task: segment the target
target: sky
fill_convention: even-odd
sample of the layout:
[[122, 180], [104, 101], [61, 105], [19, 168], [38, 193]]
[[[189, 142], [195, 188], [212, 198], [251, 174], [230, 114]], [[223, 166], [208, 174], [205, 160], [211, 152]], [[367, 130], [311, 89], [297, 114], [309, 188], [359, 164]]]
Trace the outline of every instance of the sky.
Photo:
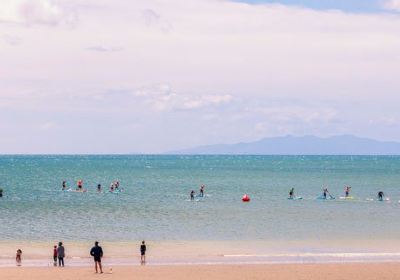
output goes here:
[[257, 0], [239, 1], [217, 0], [112, 0], [0, 0], [0, 153], [156, 153], [208, 144], [245, 142], [282, 135], [314, 135], [322, 137], [349, 134], [381, 140], [400, 141], [400, 4], [400, 0], [328, 1], [307, 0], [265, 1]]

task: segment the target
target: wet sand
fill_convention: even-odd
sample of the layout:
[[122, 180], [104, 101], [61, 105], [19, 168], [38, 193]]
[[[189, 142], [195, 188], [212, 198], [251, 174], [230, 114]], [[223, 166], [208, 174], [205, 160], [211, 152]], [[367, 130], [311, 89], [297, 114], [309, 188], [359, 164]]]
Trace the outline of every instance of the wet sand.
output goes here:
[[68, 267], [64, 268], [46, 267], [40, 268], [36, 267], [30, 268], [26, 267], [0, 268], [0, 279], [15, 280], [51, 280], [55, 279], [62, 280], [97, 279], [141, 279], [180, 280], [215, 279], [228, 280], [259, 279], [290, 280], [294, 279], [315, 280], [323, 279], [328, 280], [343, 280], [347, 279], [351, 280], [400, 279], [400, 263], [365, 263], [361, 264], [320, 264], [254, 265], [189, 265], [181, 266], [177, 265], [161, 266], [123, 266], [113, 267], [111, 274], [110, 267], [105, 267], [104, 274], [95, 274], [92, 267]]

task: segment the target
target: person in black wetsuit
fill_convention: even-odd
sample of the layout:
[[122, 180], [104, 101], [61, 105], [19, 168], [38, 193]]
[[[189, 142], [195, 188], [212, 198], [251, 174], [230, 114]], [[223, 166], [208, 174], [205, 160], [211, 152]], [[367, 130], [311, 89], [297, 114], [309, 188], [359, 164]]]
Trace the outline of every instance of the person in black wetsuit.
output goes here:
[[289, 192], [289, 198], [292, 199], [294, 198], [294, 188], [291, 188]]
[[101, 192], [101, 184], [98, 184], [97, 187], [97, 191], [100, 192]]
[[66, 181], [63, 181], [62, 184], [62, 189], [63, 191], [66, 190], [67, 186], [66, 185]]
[[326, 199], [327, 199], [327, 194], [329, 194], [331, 196], [327, 188], [324, 188], [323, 191], [323, 198]]
[[103, 256], [103, 252], [102, 248], [98, 245], [100, 243], [96, 241], [95, 244], [95, 246], [91, 249], [90, 254], [92, 256], [93, 256], [95, 264], [95, 272], [98, 273], [98, 266], [101, 274], [102, 272], [103, 274], [102, 268], [101, 259]]
[[383, 201], [384, 193], [381, 191], [379, 191], [378, 194], [378, 200]]
[[142, 243], [140, 247], [141, 259], [141, 264], [144, 265], [146, 261], [146, 257], [145, 254], [147, 249], [145, 243], [145, 241], [142, 241]]
[[194, 199], [195, 192], [193, 189], [190, 194], [190, 200], [193, 201]]
[[204, 197], [204, 193], [205, 185], [201, 185], [200, 188], [200, 192], [199, 190], [200, 193], [200, 197]]

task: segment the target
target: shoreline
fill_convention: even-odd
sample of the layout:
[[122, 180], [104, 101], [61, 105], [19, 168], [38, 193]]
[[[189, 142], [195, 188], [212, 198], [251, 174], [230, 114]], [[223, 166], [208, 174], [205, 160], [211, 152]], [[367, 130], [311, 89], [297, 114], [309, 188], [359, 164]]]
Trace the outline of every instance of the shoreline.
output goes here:
[[[192, 265], [233, 265], [268, 264], [321, 264], [338, 263], [375, 263], [400, 262], [400, 251], [394, 248], [400, 248], [399, 240], [363, 240], [353, 241], [333, 240], [270, 241], [265, 240], [241, 241], [155, 241], [148, 240], [147, 262], [149, 266]], [[15, 253], [18, 248], [22, 249], [22, 264], [26, 267], [45, 267], [52, 266], [52, 246], [57, 242], [15, 241], [0, 241], [0, 267], [15, 267]], [[125, 242], [99, 242], [105, 253], [104, 263], [114, 266], [128, 266], [140, 264], [139, 241]], [[65, 240], [64, 244], [66, 249], [66, 256], [65, 260], [66, 266], [77, 267], [88, 266], [92, 265], [92, 259], [89, 255], [89, 251], [93, 244], [89, 242], [76, 242]]]
[[249, 264], [245, 265], [183, 265], [149, 266], [125, 266], [111, 267], [104, 264], [103, 275], [95, 274], [92, 267], [68, 267], [62, 268], [50, 267], [34, 268], [24, 267], [4, 268], [0, 269], [0, 279], [15, 280], [23, 280], [27, 279], [36, 280], [44, 280], [57, 279], [61, 280], [80, 279], [98, 279], [98, 277], [106, 277], [109, 279], [118, 279], [122, 280], [127, 279], [137, 278], [145, 280], [149, 279], [164, 279], [185, 280], [189, 278], [193, 280], [208, 279], [234, 280], [239, 279], [252, 279], [256, 280], [261, 279], [289, 280], [301, 279], [314, 280], [325, 279], [329, 280], [346, 279], [353, 280], [398, 279], [400, 272], [400, 263], [372, 263], [364, 264], [346, 263], [344, 264], [279, 264], [269, 265], [257, 264], [253, 265]]

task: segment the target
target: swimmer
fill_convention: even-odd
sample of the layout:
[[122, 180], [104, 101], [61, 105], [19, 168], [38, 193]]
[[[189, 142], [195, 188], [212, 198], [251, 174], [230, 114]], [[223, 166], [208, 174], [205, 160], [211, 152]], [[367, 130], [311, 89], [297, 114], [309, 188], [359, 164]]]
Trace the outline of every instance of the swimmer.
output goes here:
[[379, 201], [383, 201], [384, 195], [385, 194], [381, 191], [379, 191], [377, 196]]
[[110, 186], [110, 192], [114, 192], [114, 187], [115, 189], [114, 183], [114, 181]]
[[349, 195], [351, 188], [350, 186], [345, 186], [345, 197], [349, 197]]
[[200, 197], [204, 197], [204, 193], [205, 185], [201, 185], [200, 188], [200, 192], [199, 190], [200, 193]]
[[103, 191], [101, 189], [101, 184], [98, 184], [97, 187], [97, 191], [99, 192]]
[[115, 190], [117, 190], [119, 189], [119, 181], [116, 181], [114, 182]]
[[294, 198], [294, 188], [291, 188], [289, 192], [289, 198], [292, 199]]
[[190, 200], [193, 201], [194, 199], [195, 192], [193, 189], [190, 193]]
[[62, 189], [63, 191], [67, 189], [66, 182], [67, 181], [63, 181], [62, 184]]

